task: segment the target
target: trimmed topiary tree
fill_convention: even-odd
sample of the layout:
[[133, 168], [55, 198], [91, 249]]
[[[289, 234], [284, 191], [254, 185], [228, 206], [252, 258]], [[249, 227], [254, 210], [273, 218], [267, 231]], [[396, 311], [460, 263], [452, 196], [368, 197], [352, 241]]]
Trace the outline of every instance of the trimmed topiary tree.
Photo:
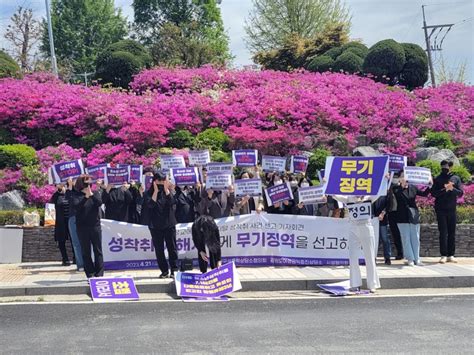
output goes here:
[[16, 77], [20, 76], [20, 68], [13, 58], [5, 52], [0, 50], [0, 78], [12, 77]]
[[411, 43], [401, 43], [405, 53], [406, 62], [399, 76], [399, 84], [406, 86], [410, 90], [418, 87], [422, 87], [426, 83], [428, 79], [428, 60], [427, 56], [425, 52], [419, 45]]
[[310, 71], [315, 72], [323, 72], [330, 71], [334, 66], [334, 60], [329, 56], [324, 55], [322, 56], [318, 56], [311, 60], [309, 64], [307, 69]]
[[122, 40], [111, 45], [104, 50], [98, 57], [96, 65], [96, 76], [102, 83], [110, 83], [114, 86], [125, 88], [127, 88], [132, 79], [133, 75], [137, 74], [141, 69], [150, 67], [152, 62], [151, 57], [145, 48], [139, 43], [132, 40]]
[[343, 53], [348, 51], [352, 52], [357, 55], [363, 59], [365, 58], [369, 50], [368, 47], [363, 44], [359, 42], [354, 41], [346, 44], [341, 47]]
[[343, 47], [334, 47], [323, 53], [323, 56], [327, 56], [333, 59], [334, 60], [340, 55], [341, 55], [343, 51]]
[[371, 47], [368, 52], [363, 64], [364, 73], [373, 75], [375, 80], [378, 81], [385, 82], [392, 85], [398, 82], [398, 76], [404, 67], [406, 61], [404, 48], [398, 43], [392, 39], [386, 39], [378, 42]]
[[362, 71], [363, 59], [359, 56], [349, 50], [342, 53], [334, 62], [333, 71], [343, 71], [349, 73], [354, 73]]

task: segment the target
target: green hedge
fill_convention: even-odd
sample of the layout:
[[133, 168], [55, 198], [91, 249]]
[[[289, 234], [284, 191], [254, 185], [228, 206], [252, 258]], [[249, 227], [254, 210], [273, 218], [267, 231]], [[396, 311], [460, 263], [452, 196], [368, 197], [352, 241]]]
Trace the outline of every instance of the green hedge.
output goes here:
[[[474, 205], [466, 205], [462, 206], [457, 206], [457, 218], [458, 224], [474, 224]], [[436, 214], [433, 208], [428, 207], [426, 208], [420, 208], [420, 222], [424, 224], [437, 224]]]
[[4, 145], [0, 145], [0, 169], [8, 167], [13, 168], [17, 168], [17, 166], [27, 166], [32, 165], [38, 162], [36, 152], [34, 148], [27, 145], [21, 144], [8, 144]]
[[452, 139], [449, 133], [445, 132], [435, 132], [429, 131], [425, 133], [426, 142], [425, 143], [427, 147], [436, 147], [440, 149], [448, 149], [452, 150], [455, 149], [455, 145], [453, 144]]
[[[24, 221], [23, 220], [23, 215], [24, 211], [22, 210], [3, 210], [5, 211], [0, 211], [0, 225], [23, 225]], [[44, 209], [27, 208], [26, 211], [31, 212], [35, 210], [40, 214], [40, 224], [44, 226]]]

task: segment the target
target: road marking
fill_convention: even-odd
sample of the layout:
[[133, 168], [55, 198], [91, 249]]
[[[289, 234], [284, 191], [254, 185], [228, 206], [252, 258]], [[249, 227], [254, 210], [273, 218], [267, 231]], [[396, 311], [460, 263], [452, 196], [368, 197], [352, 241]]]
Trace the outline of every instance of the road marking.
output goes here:
[[[376, 294], [374, 295], [356, 295], [343, 297], [343, 296], [336, 297], [325, 294], [319, 294], [304, 296], [297, 296], [249, 297], [230, 298], [229, 301], [267, 301], [290, 300], [296, 301], [301, 300], [345, 300], [364, 299], [395, 298], [424, 297], [435, 297], [458, 296], [474, 296], [474, 292], [449, 292], [445, 293], [413, 294], [385, 295]], [[11, 305], [55, 305], [78, 304], [94, 304], [98, 305], [102, 304], [125, 303], [131, 303], [135, 304], [140, 303], [158, 303], [183, 302], [182, 299], [142, 299], [138, 301], [125, 301], [93, 302], [92, 300], [82, 301], [26, 301], [0, 302], [0, 306]]]

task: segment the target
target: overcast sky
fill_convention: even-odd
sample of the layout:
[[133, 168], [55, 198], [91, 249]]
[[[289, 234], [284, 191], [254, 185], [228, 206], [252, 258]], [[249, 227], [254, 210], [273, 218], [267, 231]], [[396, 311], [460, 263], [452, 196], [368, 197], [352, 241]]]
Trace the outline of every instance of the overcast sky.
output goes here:
[[[382, 39], [392, 38], [400, 42], [409, 42], [416, 43], [425, 48], [424, 36], [422, 27], [422, 19], [421, 4], [429, 5], [425, 8], [428, 25], [454, 23], [455, 25], [444, 40], [442, 54], [447, 64], [451, 70], [455, 70], [462, 62], [467, 64], [467, 78], [471, 85], [474, 81], [474, 0], [346, 0], [352, 15], [351, 38], [362, 40], [366, 45], [370, 46]], [[252, 0], [222, 0], [221, 8], [224, 24], [230, 39], [230, 45], [232, 53], [235, 57], [235, 65], [240, 66], [252, 63], [251, 56], [244, 43], [244, 22], [247, 15], [252, 9]], [[31, 7], [38, 17], [45, 17], [44, 0], [0, 0], [0, 47], [9, 47], [3, 36], [10, 17], [18, 6]], [[115, 0], [116, 6], [122, 8], [123, 13], [127, 16], [129, 21], [133, 21], [133, 11], [131, 7], [132, 0]], [[441, 55], [438, 51], [435, 55], [435, 63], [439, 63]]]

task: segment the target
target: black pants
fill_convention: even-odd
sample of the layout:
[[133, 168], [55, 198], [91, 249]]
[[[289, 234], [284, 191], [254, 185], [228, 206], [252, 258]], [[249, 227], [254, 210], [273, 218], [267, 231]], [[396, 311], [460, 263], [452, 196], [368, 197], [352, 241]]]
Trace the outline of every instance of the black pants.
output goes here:
[[436, 211], [438, 226], [439, 234], [440, 250], [441, 256], [454, 256], [455, 252], [455, 243], [456, 221], [456, 211], [454, 210], [452, 211]]
[[[208, 262], [207, 262], [202, 258], [200, 253], [198, 251], [198, 259], [200, 271], [203, 273], [207, 272], [207, 270]], [[213, 269], [217, 268], [217, 262], [218, 264], [217, 255], [215, 254], [210, 252], [208, 258], [209, 256], [209, 262], [211, 269]]]
[[66, 239], [59, 241], [58, 242], [58, 247], [61, 253], [62, 259], [63, 262], [67, 262], [69, 261], [66, 246]]
[[[163, 230], [158, 229], [150, 228], [150, 230], [159, 268], [163, 274], [167, 274], [170, 267], [172, 272], [178, 271], [177, 263], [178, 257], [176, 246], [176, 227], [170, 227], [172, 228], [162, 229]], [[168, 251], [169, 267], [165, 256], [164, 247], [165, 242]]]
[[[101, 230], [100, 226], [98, 227], [79, 227], [78, 225], [77, 231], [79, 239], [81, 246], [84, 264], [84, 269], [87, 277], [89, 278], [94, 276], [97, 277], [103, 276], [104, 272], [103, 256], [102, 249], [102, 241]], [[94, 262], [92, 261], [91, 252], [91, 244], [93, 249], [94, 257]]]
[[397, 252], [397, 256], [402, 257], [403, 257], [403, 249], [402, 245], [400, 232], [397, 225], [397, 216], [396, 212], [390, 212], [388, 215], [390, 233], [394, 242]]

